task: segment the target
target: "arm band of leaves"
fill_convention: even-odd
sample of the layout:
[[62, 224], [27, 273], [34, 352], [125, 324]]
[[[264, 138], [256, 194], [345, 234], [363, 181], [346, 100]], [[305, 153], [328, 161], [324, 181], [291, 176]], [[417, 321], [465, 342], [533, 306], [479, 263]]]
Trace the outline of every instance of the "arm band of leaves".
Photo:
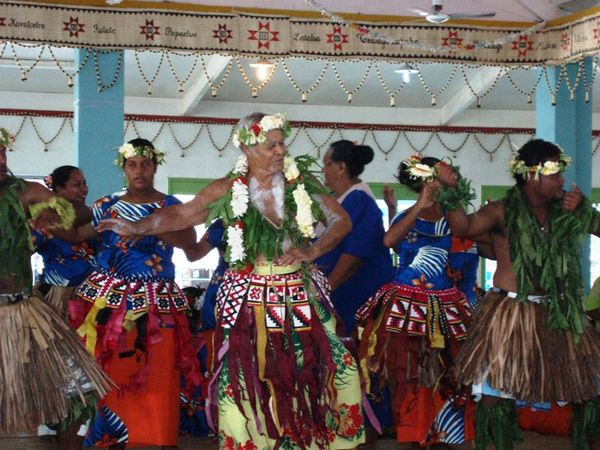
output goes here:
[[476, 196], [474, 191], [471, 187], [469, 179], [459, 176], [456, 187], [451, 187], [445, 186], [440, 189], [437, 199], [437, 201], [444, 210], [451, 211], [461, 208], [466, 210]]
[[49, 201], [36, 203], [30, 206], [30, 213], [33, 220], [37, 219], [43, 210], [48, 209], [53, 209], [57, 213], [61, 220], [56, 226], [65, 230], [70, 230], [73, 226], [76, 216], [75, 210], [72, 204], [62, 197], [52, 197]]

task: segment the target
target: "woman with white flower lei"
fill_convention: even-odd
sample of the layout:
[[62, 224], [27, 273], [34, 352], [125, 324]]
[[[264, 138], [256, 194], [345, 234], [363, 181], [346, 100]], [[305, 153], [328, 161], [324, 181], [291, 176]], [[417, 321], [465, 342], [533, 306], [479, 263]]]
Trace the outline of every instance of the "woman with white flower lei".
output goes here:
[[[254, 113], [240, 120], [233, 140], [243, 153], [227, 177], [213, 182], [188, 203], [167, 208], [136, 223], [107, 219], [99, 229], [112, 229], [124, 235], [144, 235], [176, 230], [220, 216], [226, 227], [227, 250], [225, 256], [231, 267], [225, 274], [217, 299], [217, 326], [215, 334], [215, 352], [217, 356], [210, 400], [215, 401], [209, 409], [217, 415], [220, 448], [254, 448], [351, 449], [365, 441], [357, 364], [335, 335], [335, 319], [331, 312], [325, 278], [310, 265], [314, 259], [335, 247], [348, 232], [351, 226], [347, 215], [335, 199], [326, 195], [310, 169], [313, 159], [305, 155], [292, 160], [287, 154], [285, 139], [290, 135], [290, 125], [282, 114], [269, 115]], [[326, 222], [327, 229], [319, 239], [311, 243], [316, 221]]]

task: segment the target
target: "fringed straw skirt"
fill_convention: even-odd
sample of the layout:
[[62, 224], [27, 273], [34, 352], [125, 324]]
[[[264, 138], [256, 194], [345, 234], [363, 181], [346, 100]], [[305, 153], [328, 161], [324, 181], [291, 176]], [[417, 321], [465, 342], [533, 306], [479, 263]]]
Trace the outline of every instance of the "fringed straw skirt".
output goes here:
[[356, 362], [335, 334], [335, 319], [326, 306], [328, 293], [321, 274], [314, 272], [312, 278], [305, 277], [301, 270], [277, 275], [249, 274], [234, 270], [227, 270], [217, 297], [217, 326], [215, 332], [215, 350], [218, 365], [211, 383], [209, 400], [212, 404], [212, 417], [218, 417], [219, 442], [222, 448], [253, 448], [320, 449], [353, 448], [364, 441], [364, 427], [361, 404], [361, 390]]
[[380, 381], [389, 383], [396, 401], [401, 401], [403, 395], [410, 386], [414, 392], [419, 387], [434, 387], [444, 381], [441, 377], [448, 376], [453, 357], [458, 353], [458, 342], [466, 338], [466, 326], [471, 314], [470, 306], [465, 296], [456, 288], [441, 290], [430, 290], [395, 283], [391, 283], [381, 287], [357, 312], [359, 347], [359, 361], [365, 377], [378, 373]]
[[69, 300], [74, 299], [78, 286], [51, 286], [45, 296], [46, 301], [60, 317], [64, 319], [67, 324], [68, 322], [68, 306]]
[[73, 406], [80, 401], [86, 404], [85, 396], [94, 392], [98, 398], [103, 397], [112, 387], [111, 381], [81, 344], [78, 337], [41, 297], [38, 292], [30, 297], [14, 303], [5, 303], [0, 305], [0, 433], [34, 430], [40, 423], [57, 423], [69, 416]]
[[600, 376], [600, 336], [592, 326], [587, 326], [577, 343], [570, 331], [551, 329], [547, 326], [547, 309], [543, 303], [521, 302], [501, 292], [489, 291], [480, 303], [474, 315], [468, 338], [461, 350], [455, 369], [458, 381], [465, 384], [486, 382], [493, 388], [524, 401], [563, 401], [582, 402], [597, 396]]

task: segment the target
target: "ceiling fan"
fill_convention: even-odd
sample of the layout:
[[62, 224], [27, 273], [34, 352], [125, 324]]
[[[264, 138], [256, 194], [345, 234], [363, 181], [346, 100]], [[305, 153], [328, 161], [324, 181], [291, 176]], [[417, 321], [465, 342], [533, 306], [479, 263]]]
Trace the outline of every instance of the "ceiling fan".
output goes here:
[[419, 8], [410, 8], [410, 11], [425, 18], [429, 22], [439, 24], [447, 21], [450, 19], [468, 19], [475, 18], [494, 17], [497, 13], [492, 11], [487, 12], [471, 13], [462, 12], [452, 13], [445, 13], [443, 10], [443, 0], [432, 0], [431, 11], [426, 11]]

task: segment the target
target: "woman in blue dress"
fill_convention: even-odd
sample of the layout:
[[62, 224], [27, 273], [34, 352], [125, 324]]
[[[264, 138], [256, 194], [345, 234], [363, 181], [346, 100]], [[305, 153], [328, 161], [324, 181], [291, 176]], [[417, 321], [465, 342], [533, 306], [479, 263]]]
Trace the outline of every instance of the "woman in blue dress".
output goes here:
[[350, 337], [355, 325], [355, 314], [359, 307], [383, 285], [391, 281], [394, 276], [394, 270], [389, 249], [383, 245], [384, 228], [381, 211], [369, 186], [359, 178], [366, 165], [373, 161], [374, 153], [370, 146], [356, 144], [347, 140], [341, 140], [331, 144], [324, 156], [322, 169], [325, 183], [348, 214], [352, 222], [352, 230], [334, 249], [318, 258], [315, 262], [327, 276], [332, 290], [331, 298], [336, 311], [342, 320], [344, 327], [343, 337]]
[[[78, 243], [67, 242], [57, 237], [53, 237], [47, 233], [34, 230], [32, 235], [36, 251], [42, 256], [44, 268], [39, 281], [39, 288], [46, 300], [62, 318], [68, 321], [67, 307], [69, 299], [73, 298], [77, 288], [90, 273], [94, 267], [97, 243], [96, 239]], [[66, 165], [57, 168], [45, 179], [46, 185], [57, 194], [75, 205], [85, 206], [88, 189], [84, 175], [77, 167]]]
[[[200, 383], [201, 374], [186, 315], [188, 300], [174, 281], [175, 270], [172, 258], [174, 245], [182, 247], [190, 260], [197, 249], [195, 231], [191, 228], [181, 232], [157, 236], [149, 236], [134, 240], [124, 240], [113, 232], [105, 231], [100, 234], [101, 250], [97, 259], [97, 267], [80, 286], [72, 313], [72, 323], [83, 338], [88, 349], [119, 386], [121, 390], [109, 393], [101, 405], [85, 442], [87, 446], [100, 445], [121, 448], [132, 446], [161, 446], [165, 448], [175, 448], [179, 429], [179, 384], [180, 371], [184, 373], [190, 392]], [[137, 221], [159, 209], [179, 202], [174, 196], [163, 194], [154, 188], [154, 175], [164, 156], [146, 139], [134, 139], [120, 148], [116, 164], [122, 167], [128, 183], [126, 192], [103, 197], [95, 202], [92, 209], [94, 226], [103, 219], [119, 217]]]
[[[436, 443], [459, 443], [471, 437], [470, 422], [465, 421], [465, 398], [452, 380], [451, 369], [461, 341], [467, 337], [466, 325], [471, 315], [471, 307], [466, 295], [457, 288], [455, 281], [457, 267], [449, 267], [449, 256], [453, 249], [453, 238], [441, 207], [435, 202], [433, 193], [437, 187], [434, 166], [440, 162], [435, 158], [411, 158], [400, 165], [398, 180], [419, 194], [416, 204], [395, 217], [384, 238], [384, 244], [398, 252], [399, 262], [394, 281], [382, 287], [358, 312], [359, 359], [363, 371], [380, 376], [380, 382], [388, 385], [391, 391], [393, 415], [399, 442]], [[451, 434], [441, 427], [449, 421], [456, 425]]]

